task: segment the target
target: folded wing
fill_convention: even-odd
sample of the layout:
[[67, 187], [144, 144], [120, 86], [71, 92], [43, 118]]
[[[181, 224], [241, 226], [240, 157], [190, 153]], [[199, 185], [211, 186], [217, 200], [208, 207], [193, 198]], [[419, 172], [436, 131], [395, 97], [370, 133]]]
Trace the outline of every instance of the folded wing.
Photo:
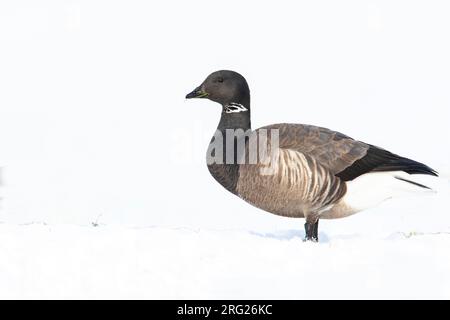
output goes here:
[[274, 124], [256, 130], [264, 129], [268, 130], [273, 129], [279, 129], [279, 148], [293, 150], [309, 156], [313, 158], [329, 170], [336, 176], [345, 181], [350, 181], [363, 174], [370, 172], [403, 171], [412, 174], [427, 174], [437, 176], [437, 172], [422, 163], [403, 157], [399, 156], [381, 148], [355, 140], [341, 133], [320, 127], [300, 124]]

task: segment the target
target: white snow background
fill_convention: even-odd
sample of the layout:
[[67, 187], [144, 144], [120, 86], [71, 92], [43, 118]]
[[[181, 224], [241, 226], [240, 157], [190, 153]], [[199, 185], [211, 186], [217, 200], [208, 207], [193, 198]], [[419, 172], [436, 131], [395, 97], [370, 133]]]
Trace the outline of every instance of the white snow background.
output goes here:
[[[450, 128], [450, 3], [446, 1], [263, 1], [87, 1], [20, 1], [0, 1], [0, 206], [0, 298], [263, 298], [267, 299], [340, 298], [450, 298]], [[387, 201], [379, 206], [342, 220], [320, 221], [320, 244], [303, 243], [303, 220], [281, 218], [256, 209], [227, 192], [210, 177], [204, 162], [207, 144], [218, 123], [220, 106], [205, 100], [187, 101], [183, 98], [211, 72], [220, 69], [233, 69], [246, 76], [252, 92], [252, 124], [254, 128], [277, 122], [295, 122], [324, 126], [424, 163], [441, 172], [441, 178], [419, 178], [434, 187], [435, 193]]]

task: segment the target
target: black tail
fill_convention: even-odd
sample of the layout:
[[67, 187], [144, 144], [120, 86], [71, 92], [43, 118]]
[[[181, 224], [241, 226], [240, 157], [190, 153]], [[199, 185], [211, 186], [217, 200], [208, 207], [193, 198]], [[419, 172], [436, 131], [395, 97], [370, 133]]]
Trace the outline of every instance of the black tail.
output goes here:
[[382, 149], [378, 149], [373, 150], [371, 145], [371, 152], [377, 153], [384, 161], [374, 168], [373, 171], [383, 172], [384, 171], [402, 171], [406, 172], [410, 174], [426, 174], [434, 176], [438, 176], [437, 172], [428, 166], [422, 163], [403, 157], [394, 154], [388, 151]]
[[434, 170], [426, 165], [416, 161], [403, 157], [397, 155], [385, 150], [372, 145], [369, 145], [366, 155], [353, 163], [353, 164], [337, 174], [336, 175], [345, 181], [349, 181], [363, 174], [370, 172], [402, 171], [412, 174], [426, 174], [434, 176], [438, 176], [438, 173]]
[[431, 190], [433, 190], [429, 187], [424, 185], [417, 182], [413, 181], [397, 176], [395, 176], [396, 179], [406, 182], [419, 187]]

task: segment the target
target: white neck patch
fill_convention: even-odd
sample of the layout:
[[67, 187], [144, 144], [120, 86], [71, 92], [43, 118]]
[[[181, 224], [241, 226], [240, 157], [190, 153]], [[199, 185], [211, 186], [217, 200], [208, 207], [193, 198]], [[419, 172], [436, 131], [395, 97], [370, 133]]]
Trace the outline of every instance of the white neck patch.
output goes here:
[[236, 113], [248, 111], [248, 109], [241, 104], [235, 103], [231, 103], [227, 105], [225, 105], [225, 112], [228, 113]]

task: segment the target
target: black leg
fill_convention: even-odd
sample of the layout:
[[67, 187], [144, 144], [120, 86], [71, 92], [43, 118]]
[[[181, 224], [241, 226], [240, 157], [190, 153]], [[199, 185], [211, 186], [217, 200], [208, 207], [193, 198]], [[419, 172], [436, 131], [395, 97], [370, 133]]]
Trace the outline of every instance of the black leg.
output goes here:
[[305, 241], [309, 241], [318, 242], [318, 227], [319, 219], [317, 219], [316, 222], [310, 222], [307, 220], [304, 226], [305, 226]]
[[311, 240], [312, 236], [312, 225], [310, 223], [306, 222], [304, 225], [305, 231], [305, 237], [304, 241], [308, 241]]
[[319, 238], [318, 240], [318, 231], [319, 219], [317, 219], [316, 223], [314, 225], [313, 240], [313, 241], [318, 242]]

